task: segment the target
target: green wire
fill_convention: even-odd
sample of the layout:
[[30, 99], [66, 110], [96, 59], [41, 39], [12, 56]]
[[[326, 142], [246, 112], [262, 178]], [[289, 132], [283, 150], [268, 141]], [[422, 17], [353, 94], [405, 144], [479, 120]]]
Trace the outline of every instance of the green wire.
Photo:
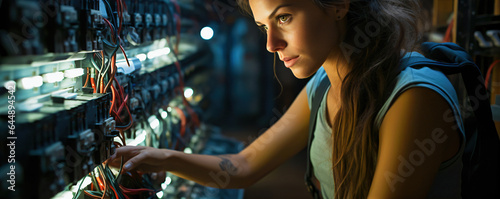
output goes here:
[[73, 197], [73, 199], [75, 199], [79, 197], [81, 192], [81, 190], [80, 189], [84, 181], [85, 177], [89, 176], [89, 174], [83, 178], [82, 181], [79, 186], [77, 190], [77, 192]]

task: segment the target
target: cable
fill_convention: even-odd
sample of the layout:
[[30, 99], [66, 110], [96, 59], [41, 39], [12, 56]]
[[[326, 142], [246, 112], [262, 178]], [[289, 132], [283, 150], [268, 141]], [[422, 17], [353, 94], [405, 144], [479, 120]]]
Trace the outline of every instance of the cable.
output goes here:
[[[73, 197], [73, 199], [75, 199], [79, 197], [80, 193], [81, 189], [80, 191], [82, 185], [84, 181], [84, 180], [82, 180], [77, 190], [77, 192]], [[88, 174], [86, 177], [87, 177], [90, 175]], [[83, 178], [85, 179], [85, 177]]]
[[89, 79], [89, 70], [90, 72], [89, 68], [85, 68], [88, 70], [86, 70], [87, 76], [86, 77], [86, 81], [83, 87], [87, 87], [87, 86]]
[[454, 26], [454, 19], [451, 19], [450, 23], [449, 23], [446, 31], [445, 36], [443, 40], [443, 42], [453, 42], [451, 41], [452, 39], [452, 30]]
[[497, 60], [493, 62], [488, 68], [488, 69], [485, 80], [485, 87], [487, 90], [489, 85], [490, 79], [490, 77], [494, 67], [495, 66], [500, 62], [500, 60]]

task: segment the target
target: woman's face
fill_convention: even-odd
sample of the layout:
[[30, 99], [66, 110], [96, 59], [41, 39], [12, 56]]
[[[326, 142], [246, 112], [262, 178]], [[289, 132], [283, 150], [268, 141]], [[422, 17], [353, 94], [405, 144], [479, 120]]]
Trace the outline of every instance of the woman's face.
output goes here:
[[335, 60], [335, 56], [339, 45], [340, 37], [339, 23], [336, 13], [335, 8], [322, 9], [315, 4], [312, 0], [248, 0], [255, 20], [258, 26], [262, 28], [267, 34], [267, 50], [272, 53], [277, 52], [279, 56], [279, 59], [283, 61], [286, 67], [291, 69], [294, 75], [298, 78], [307, 78], [316, 72], [318, 68], [324, 64], [326, 60]]

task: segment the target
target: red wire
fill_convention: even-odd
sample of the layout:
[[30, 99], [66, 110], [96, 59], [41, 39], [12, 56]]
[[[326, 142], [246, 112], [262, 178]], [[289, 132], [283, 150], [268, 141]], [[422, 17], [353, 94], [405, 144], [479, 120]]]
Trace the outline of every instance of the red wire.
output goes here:
[[101, 191], [104, 189], [104, 184], [101, 180], [100, 177], [96, 177], [98, 184], [99, 187]]
[[111, 85], [112, 89], [111, 88], [112, 94], [111, 107], [109, 113], [110, 111], [110, 115], [111, 113], [115, 107], [116, 99], [115, 89], [113, 85]]
[[490, 78], [492, 72], [495, 65], [496, 66], [500, 61], [500, 60], [497, 60], [493, 62], [488, 68], [488, 69], [485, 80], [485, 88], [488, 89]]
[[93, 93], [96, 93], [96, 86], [94, 80], [94, 78], [92, 77], [90, 78], [92, 89], [93, 87]]
[[116, 197], [116, 199], [119, 199], [119, 197], [116, 190], [115, 189], [112, 185], [108, 186], [111, 188], [114, 193]]
[[111, 23], [105, 18], [102, 19], [108, 24], [108, 25], [111, 31], [111, 36], [113, 41], [115, 41], [113, 28], [112, 27]]
[[87, 68], [87, 74], [86, 81], [83, 87], [87, 87], [87, 86], [89, 79], [89, 68]]
[[119, 20], [118, 35], [120, 35], [122, 26], [123, 16], [123, 10], [122, 3], [124, 3], [120, 0], [116, 0], [117, 4], [117, 13], [120, 19]]
[[186, 119], [186, 117], [182, 110], [178, 107], [174, 107], [174, 108], [179, 115], [181, 120], [181, 126], [180, 133], [181, 137], [183, 137], [185, 133]]
[[128, 100], [128, 94], [123, 101], [123, 102], [120, 106], [117, 112], [119, 115], [121, 113], [122, 109]]
[[130, 64], [126, 54], [122, 46], [120, 44], [119, 46], [126, 60], [128, 66], [130, 67]]
[[88, 193], [85, 189], [84, 194], [92, 198], [96, 199], [100, 198], [100, 197], [93, 195], [89, 193]]
[[452, 31], [454, 24], [454, 19], [451, 19], [450, 23], [449, 23], [446, 31], [445, 36], [443, 40], [443, 42], [451, 42]]
[[132, 114], [131, 114], [129, 109], [128, 106], [125, 106], [126, 109], [128, 113], [130, 121], [130, 124], [124, 128], [118, 128], [116, 129], [122, 130], [124, 131], [129, 129], [131, 128], [134, 121], [133, 120]]

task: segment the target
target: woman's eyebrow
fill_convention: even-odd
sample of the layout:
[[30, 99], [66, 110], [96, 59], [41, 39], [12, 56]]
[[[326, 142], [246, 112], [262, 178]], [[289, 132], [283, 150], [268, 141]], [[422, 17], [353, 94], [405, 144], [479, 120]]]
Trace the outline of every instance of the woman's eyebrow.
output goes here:
[[[268, 19], [272, 19], [276, 13], [280, 8], [292, 6], [292, 4], [282, 4], [278, 6], [271, 12], [271, 13], [268, 17]], [[257, 25], [261, 25], [262, 23], [258, 21], [255, 21]]]

